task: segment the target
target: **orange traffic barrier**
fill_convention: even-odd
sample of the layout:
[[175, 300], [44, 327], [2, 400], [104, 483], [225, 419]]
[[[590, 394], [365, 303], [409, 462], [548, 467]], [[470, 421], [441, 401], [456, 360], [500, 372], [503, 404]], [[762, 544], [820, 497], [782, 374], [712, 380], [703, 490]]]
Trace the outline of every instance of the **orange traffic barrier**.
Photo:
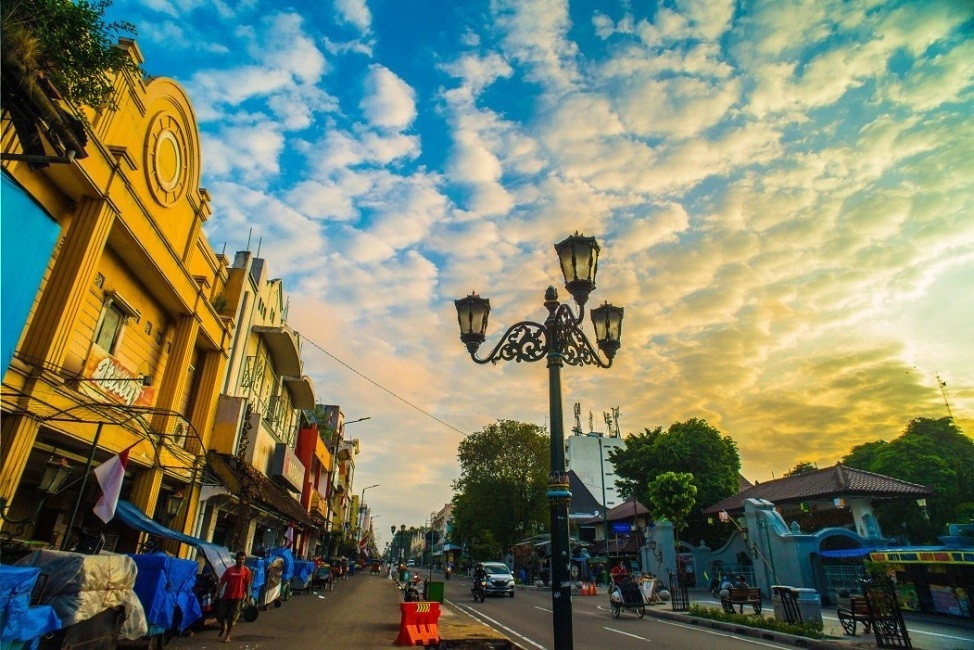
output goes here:
[[585, 582], [581, 583], [581, 588], [580, 595], [585, 596], [593, 596], [597, 595], [597, 589], [594, 583]]
[[400, 604], [401, 614], [401, 621], [399, 634], [396, 640], [396, 645], [421, 646], [426, 646], [440, 643], [438, 627], [438, 619], [440, 615], [440, 604], [436, 602], [424, 602], [404, 602]]

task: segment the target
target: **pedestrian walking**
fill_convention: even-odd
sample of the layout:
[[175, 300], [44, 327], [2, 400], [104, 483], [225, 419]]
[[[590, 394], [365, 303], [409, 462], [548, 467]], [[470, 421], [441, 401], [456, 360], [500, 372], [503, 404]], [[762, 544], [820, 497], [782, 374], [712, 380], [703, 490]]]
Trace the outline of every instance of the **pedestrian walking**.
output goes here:
[[217, 618], [221, 626], [220, 635], [224, 643], [230, 643], [232, 628], [239, 618], [241, 610], [249, 592], [252, 581], [252, 572], [244, 564], [247, 555], [241, 550], [235, 557], [235, 566], [226, 569], [220, 579], [215, 595], [220, 597], [217, 606]]

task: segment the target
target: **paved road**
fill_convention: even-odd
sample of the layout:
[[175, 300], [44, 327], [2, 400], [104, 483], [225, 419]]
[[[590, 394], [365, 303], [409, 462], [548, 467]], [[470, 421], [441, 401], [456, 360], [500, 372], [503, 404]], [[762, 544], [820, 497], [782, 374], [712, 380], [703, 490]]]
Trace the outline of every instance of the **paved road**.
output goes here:
[[[295, 650], [391, 648], [398, 634], [400, 593], [387, 577], [360, 574], [340, 583], [333, 592], [295, 595], [280, 607], [262, 611], [254, 623], [240, 622], [235, 629], [231, 644], [220, 643], [214, 621], [193, 636], [174, 639], [167, 650], [223, 650], [238, 649]], [[607, 596], [573, 597], [573, 645], [579, 650], [602, 647], [635, 648], [652, 645], [657, 648], [746, 649], [795, 647], [784, 643], [691, 624], [685, 615], [667, 615], [669, 606], [651, 607], [643, 620], [628, 612], [614, 620], [607, 608]], [[457, 576], [444, 583], [446, 598], [439, 626], [445, 638], [509, 638], [516, 646], [530, 650], [552, 648], [551, 597], [547, 590], [518, 589], [514, 599], [495, 597], [475, 604], [469, 592], [470, 578]], [[914, 647], [924, 650], [974, 650], [974, 626], [951, 625], [925, 620], [907, 620]], [[849, 649], [876, 647], [872, 637], [841, 638], [832, 647]], [[838, 625], [833, 611], [825, 610], [826, 632]]]

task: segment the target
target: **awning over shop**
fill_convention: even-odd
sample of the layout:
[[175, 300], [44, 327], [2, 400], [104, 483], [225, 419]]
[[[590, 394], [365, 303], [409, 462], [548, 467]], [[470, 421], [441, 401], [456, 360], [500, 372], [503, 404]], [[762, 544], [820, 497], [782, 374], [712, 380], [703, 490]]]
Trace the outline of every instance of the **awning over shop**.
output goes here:
[[172, 540], [197, 548], [203, 553], [219, 577], [226, 568], [234, 564], [229, 552], [226, 548], [171, 529], [152, 519], [131, 503], [124, 500], [119, 500], [115, 512], [115, 518], [132, 528], [146, 533], [150, 535]]
[[285, 489], [278, 485], [249, 464], [232, 456], [211, 451], [207, 455], [208, 465], [219, 480], [235, 495], [242, 495], [246, 493], [248, 497], [257, 501], [280, 514], [283, 518], [294, 521], [298, 526], [305, 528], [318, 528], [321, 524], [313, 519], [297, 500], [292, 497]]
[[846, 549], [824, 550], [820, 551], [820, 556], [828, 558], [844, 558], [863, 557], [878, 549], [873, 548], [855, 548], [851, 549]]

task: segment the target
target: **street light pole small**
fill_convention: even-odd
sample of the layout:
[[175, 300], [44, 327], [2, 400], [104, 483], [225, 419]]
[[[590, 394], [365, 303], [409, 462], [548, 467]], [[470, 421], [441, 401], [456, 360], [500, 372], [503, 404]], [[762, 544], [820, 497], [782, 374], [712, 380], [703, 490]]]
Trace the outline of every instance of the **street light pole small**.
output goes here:
[[494, 348], [485, 358], [478, 358], [475, 353], [484, 341], [490, 308], [489, 300], [474, 293], [456, 301], [461, 340], [466, 346], [473, 361], [479, 364], [494, 363], [500, 361], [533, 362], [545, 359], [549, 372], [549, 402], [551, 471], [547, 496], [549, 502], [551, 525], [551, 559], [554, 650], [569, 650], [573, 647], [569, 529], [568, 513], [571, 497], [565, 458], [562, 395], [560, 372], [562, 365], [594, 365], [609, 369], [620, 344], [623, 309], [606, 303], [591, 311], [597, 346], [608, 360], [604, 362], [579, 326], [584, 319], [584, 307], [589, 295], [595, 288], [599, 247], [595, 239], [576, 234], [555, 245], [566, 287], [578, 306], [577, 317], [569, 304], [560, 302], [556, 288], [549, 286], [544, 295], [544, 305], [549, 313], [543, 324], [527, 321], [517, 323], [508, 329]]

